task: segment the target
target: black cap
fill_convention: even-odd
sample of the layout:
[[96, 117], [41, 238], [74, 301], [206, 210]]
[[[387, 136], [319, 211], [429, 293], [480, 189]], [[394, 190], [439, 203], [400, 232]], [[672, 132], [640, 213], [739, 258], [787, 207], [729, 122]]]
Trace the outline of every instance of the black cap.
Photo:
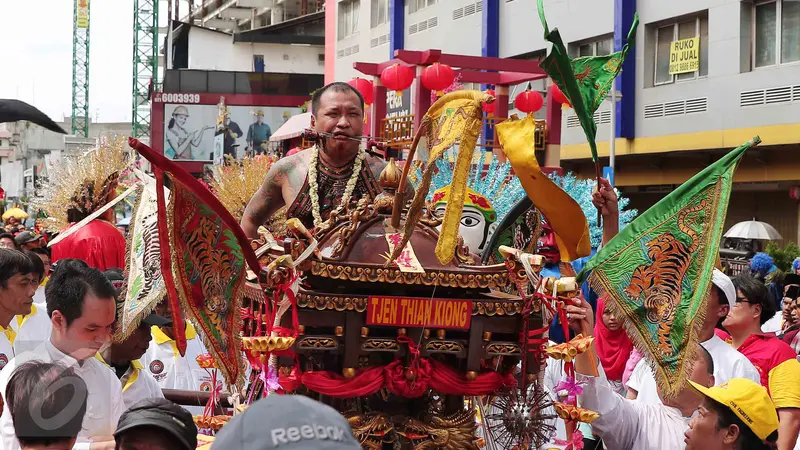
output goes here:
[[38, 240], [42, 237], [37, 234], [30, 231], [25, 231], [16, 235], [14, 239], [18, 246], [24, 244], [34, 241]]
[[800, 275], [790, 273], [785, 275], [783, 282], [785, 291], [784, 293], [784, 297], [788, 297], [793, 299], [797, 299], [800, 295]]
[[141, 427], [154, 427], [162, 430], [176, 438], [177, 442], [181, 444], [181, 448], [187, 450], [194, 450], [197, 445], [197, 435], [198, 431], [192, 416], [187, 410], [168, 400], [152, 398], [143, 400], [135, 404], [121, 415], [114, 436], [118, 443], [122, 434], [130, 430]]
[[271, 395], [266, 398], [256, 401], [243, 412], [232, 419], [218, 432], [212, 445], [212, 450], [269, 450], [273, 449], [286, 450], [360, 450], [362, 447], [354, 436], [348, 422], [341, 414], [331, 407], [301, 395]]
[[142, 322], [148, 325], [153, 326], [158, 326], [158, 327], [171, 325], [172, 321], [164, 317], [159, 315], [152, 311], [150, 314], [142, 319]]
[[791, 285], [800, 285], [800, 275], [798, 275], [794, 273], [789, 273], [784, 276], [784, 278], [783, 282], [784, 286]]

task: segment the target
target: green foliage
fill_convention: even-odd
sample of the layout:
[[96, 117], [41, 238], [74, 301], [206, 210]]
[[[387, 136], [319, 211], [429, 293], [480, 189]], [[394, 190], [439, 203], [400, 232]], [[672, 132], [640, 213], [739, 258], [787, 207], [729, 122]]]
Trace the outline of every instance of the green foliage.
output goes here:
[[770, 242], [764, 251], [772, 257], [776, 266], [784, 272], [791, 272], [791, 267], [795, 258], [800, 257], [800, 248], [794, 242], [790, 242], [783, 248], [778, 247], [774, 242]]
[[[311, 99], [309, 98], [309, 100], [300, 105], [300, 109], [302, 113], [310, 112], [311, 108]], [[317, 89], [309, 93], [309, 97], [312, 97], [319, 89]]]

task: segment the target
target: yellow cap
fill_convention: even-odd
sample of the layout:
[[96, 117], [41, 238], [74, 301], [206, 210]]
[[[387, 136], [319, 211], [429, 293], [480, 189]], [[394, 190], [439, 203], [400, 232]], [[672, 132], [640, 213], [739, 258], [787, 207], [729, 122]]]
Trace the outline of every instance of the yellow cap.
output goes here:
[[703, 395], [727, 407], [749, 427], [757, 437], [763, 441], [771, 434], [777, 430], [779, 425], [777, 413], [772, 401], [766, 389], [762, 386], [748, 379], [734, 378], [725, 383], [716, 387], [707, 388], [690, 381], [691, 385]]

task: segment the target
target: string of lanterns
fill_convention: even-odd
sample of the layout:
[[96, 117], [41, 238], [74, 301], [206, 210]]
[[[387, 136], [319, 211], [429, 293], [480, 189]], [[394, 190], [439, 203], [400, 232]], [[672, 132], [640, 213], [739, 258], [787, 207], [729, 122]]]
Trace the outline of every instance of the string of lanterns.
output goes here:
[[[421, 74], [422, 85], [427, 89], [436, 92], [437, 96], [441, 96], [443, 90], [449, 87], [455, 80], [455, 72], [449, 65], [436, 62], [426, 67]], [[414, 70], [410, 67], [396, 63], [384, 69], [380, 75], [381, 82], [387, 89], [394, 90], [399, 95], [413, 84], [415, 76]], [[514, 101], [515, 107], [522, 112], [529, 114], [533, 114], [542, 108], [544, 104], [544, 99], [541, 93], [530, 88], [532, 84], [528, 83], [527, 89], [517, 95]], [[354, 78], [348, 83], [361, 93], [367, 106], [373, 103], [373, 82], [362, 78]], [[550, 86], [552, 97], [555, 101], [565, 107], [571, 107], [570, 101], [557, 85], [553, 84]], [[489, 116], [495, 112], [495, 104], [484, 104], [483, 109]], [[491, 96], [495, 95], [494, 88], [486, 91]]]

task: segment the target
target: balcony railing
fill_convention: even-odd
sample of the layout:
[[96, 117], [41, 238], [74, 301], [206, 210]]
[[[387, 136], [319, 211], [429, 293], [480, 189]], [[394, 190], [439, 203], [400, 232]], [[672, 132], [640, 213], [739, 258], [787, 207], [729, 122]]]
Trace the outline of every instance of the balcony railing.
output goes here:
[[[412, 142], [414, 131], [413, 129], [414, 115], [399, 116], [390, 118], [385, 118], [381, 120], [380, 134], [380, 139], [387, 142], [396, 148], [409, 149]], [[494, 117], [488, 117], [483, 120], [484, 125], [488, 127], [491, 132], [492, 139], [482, 139], [478, 145], [486, 149], [498, 149], [501, 147], [494, 131], [496, 125], [507, 119]], [[534, 142], [536, 151], [544, 151], [547, 141], [547, 129], [546, 122], [537, 120], [536, 125]]]
[[397, 148], [408, 149], [413, 141], [413, 134], [414, 114], [381, 119], [380, 134], [380, 139], [388, 143], [393, 147]]

